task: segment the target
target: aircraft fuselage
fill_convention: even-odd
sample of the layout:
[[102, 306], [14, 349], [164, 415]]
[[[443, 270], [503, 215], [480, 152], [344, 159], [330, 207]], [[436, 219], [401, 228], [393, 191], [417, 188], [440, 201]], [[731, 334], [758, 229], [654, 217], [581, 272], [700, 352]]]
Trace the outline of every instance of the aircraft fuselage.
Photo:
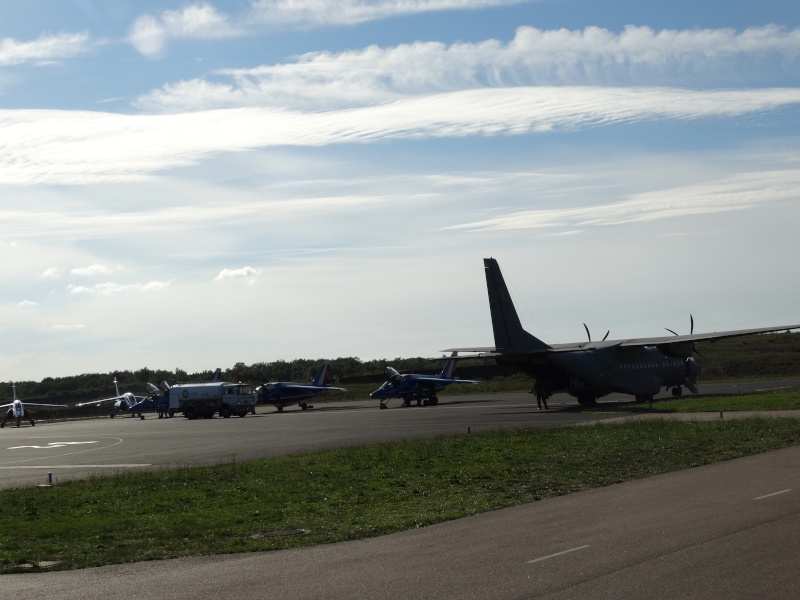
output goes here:
[[547, 353], [534, 362], [524, 355], [496, 356], [497, 363], [515, 364], [537, 380], [537, 388], [548, 396], [556, 392], [565, 392], [582, 400], [591, 401], [617, 391], [639, 397], [651, 397], [665, 387], [679, 387], [685, 383], [687, 368], [686, 359], [665, 355], [657, 347], [625, 348], [613, 347]]

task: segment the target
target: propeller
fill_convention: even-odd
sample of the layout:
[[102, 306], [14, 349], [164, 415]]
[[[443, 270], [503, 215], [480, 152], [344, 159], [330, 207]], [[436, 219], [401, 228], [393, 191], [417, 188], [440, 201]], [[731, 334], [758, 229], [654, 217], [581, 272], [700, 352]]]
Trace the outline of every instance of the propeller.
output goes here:
[[[588, 327], [584, 322], [583, 325], [586, 331], [589, 342], [591, 342], [592, 341], [590, 332]], [[610, 332], [610, 330], [608, 330], [602, 339], [602, 342], [606, 340]]]
[[[694, 334], [693, 333], [694, 323], [693, 317], [690, 313], [690, 335]], [[680, 335], [679, 334], [669, 328], [664, 328], [671, 333], [676, 336]]]
[[[698, 364], [692, 356], [690, 356], [685, 359], [685, 376], [683, 385], [694, 394], [698, 394], [698, 389], [696, 383], [697, 378], [700, 373], [700, 368]], [[692, 354], [696, 354], [701, 357], [704, 357], [696, 348], [694, 343], [691, 341], [691, 350]], [[690, 335], [693, 335], [694, 323], [693, 316], [690, 313]], [[668, 328], [664, 328], [677, 337], [679, 334]]]

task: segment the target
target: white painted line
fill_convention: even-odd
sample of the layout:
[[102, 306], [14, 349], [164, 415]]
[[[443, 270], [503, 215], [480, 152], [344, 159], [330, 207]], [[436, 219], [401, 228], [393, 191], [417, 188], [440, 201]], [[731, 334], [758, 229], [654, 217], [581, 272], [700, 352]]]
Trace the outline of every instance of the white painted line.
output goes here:
[[84, 441], [80, 442], [50, 442], [47, 446], [31, 445], [23, 446], [9, 447], [8, 450], [24, 449], [28, 448], [33, 449], [44, 449], [59, 448], [72, 445], [94, 444], [99, 443], [96, 441]]
[[759, 500], [767, 498], [774, 496], [792, 491], [791, 489], [787, 489], [785, 490], [779, 491], [755, 498], [753, 499], [755, 500]]
[[589, 545], [582, 546], [567, 550], [556, 553], [550, 555], [527, 561], [528, 564], [539, 562], [545, 560], [563, 555], [585, 549], [591, 547]]
[[114, 464], [96, 465], [92, 464], [86, 465], [64, 465], [42, 466], [24, 465], [26, 466], [0, 466], [0, 470], [40, 469], [69, 469], [92, 468], [135, 468], [153, 466], [148, 463], [143, 464]]

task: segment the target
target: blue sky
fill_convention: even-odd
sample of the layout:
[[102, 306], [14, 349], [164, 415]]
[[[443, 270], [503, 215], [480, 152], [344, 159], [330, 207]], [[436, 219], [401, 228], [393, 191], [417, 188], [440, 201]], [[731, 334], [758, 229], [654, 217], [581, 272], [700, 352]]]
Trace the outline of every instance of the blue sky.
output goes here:
[[9, 381], [138, 368], [200, 370], [281, 359], [357, 356], [363, 359], [438, 355], [442, 348], [493, 343], [481, 258], [498, 258], [528, 330], [552, 343], [581, 340], [585, 321], [596, 336], [635, 337], [687, 330], [693, 313], [697, 332], [798, 323], [800, 182], [800, 6], [795, 2], [600, 2], [585, 0], [258, 0], [227, 2], [11, 0], [0, 4], [0, 373]]

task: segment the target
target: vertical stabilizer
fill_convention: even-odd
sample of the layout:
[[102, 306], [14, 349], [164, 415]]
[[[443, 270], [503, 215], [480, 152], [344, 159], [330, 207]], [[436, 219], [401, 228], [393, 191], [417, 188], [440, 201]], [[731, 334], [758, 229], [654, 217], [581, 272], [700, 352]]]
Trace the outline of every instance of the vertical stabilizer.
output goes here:
[[328, 384], [327, 377], [330, 363], [329, 359], [323, 362], [323, 363], [312, 382], [312, 385], [319, 386], [323, 386]]
[[446, 378], [448, 379], [453, 377], [455, 366], [455, 361], [454, 357], [456, 357], [458, 353], [457, 351], [453, 351], [449, 360], [445, 364], [442, 370], [439, 374], [439, 378]]
[[515, 351], [532, 351], [550, 349], [548, 345], [523, 329], [497, 261], [492, 258], [484, 259], [484, 260], [493, 331], [497, 350], [502, 352]]

